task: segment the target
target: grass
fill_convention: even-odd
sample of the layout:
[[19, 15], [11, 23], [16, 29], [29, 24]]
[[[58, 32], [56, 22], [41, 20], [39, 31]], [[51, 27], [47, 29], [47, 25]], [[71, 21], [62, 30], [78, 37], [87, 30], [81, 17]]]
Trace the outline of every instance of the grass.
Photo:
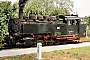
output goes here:
[[[64, 50], [57, 50], [49, 52], [43, 52], [42, 55], [43, 60], [90, 60], [90, 46], [85, 46], [87, 47], [76, 48]], [[15, 56], [5, 57], [0, 58], [0, 60], [36, 60], [36, 53], [34, 53], [30, 54], [19, 55]]]

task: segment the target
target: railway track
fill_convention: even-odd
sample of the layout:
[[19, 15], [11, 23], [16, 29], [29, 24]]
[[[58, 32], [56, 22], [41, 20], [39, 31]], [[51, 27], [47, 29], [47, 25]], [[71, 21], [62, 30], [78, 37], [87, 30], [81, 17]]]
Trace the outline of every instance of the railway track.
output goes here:
[[[21, 49], [24, 48], [22, 49], [29, 48], [35, 48], [37, 46], [27, 46], [29, 47], [23, 46], [15, 46], [17, 47], [13, 46], [15, 47], [8, 47], [0, 48], [0, 50], [14, 50]], [[68, 42], [65, 44], [59, 44], [55, 45], [57, 44], [49, 45], [45, 45], [42, 47], [54, 46], [60, 45], [73, 44], [77, 44], [82, 42]]]

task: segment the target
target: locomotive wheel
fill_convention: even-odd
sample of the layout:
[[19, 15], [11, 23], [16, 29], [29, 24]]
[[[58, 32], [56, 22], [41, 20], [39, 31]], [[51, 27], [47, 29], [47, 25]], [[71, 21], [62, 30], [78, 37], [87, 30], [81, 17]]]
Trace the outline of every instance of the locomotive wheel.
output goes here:
[[47, 42], [48, 47], [49, 46], [53, 45], [53, 42]]
[[42, 46], [46, 46], [46, 43], [44, 42], [43, 41]]
[[67, 42], [67, 40], [66, 40], [62, 42], [62, 44], [66, 44]]
[[48, 46], [50, 46], [54, 44], [54, 42], [51, 38], [47, 43]]
[[63, 40], [62, 44], [66, 44], [65, 40], [64, 42]]
[[55, 43], [57, 45], [61, 44], [59, 43], [61, 42], [57, 40]]
[[58, 45], [61, 43], [59, 42], [54, 43], [57, 45]]
[[33, 46], [31, 47], [36, 47], [38, 45], [35, 43], [31, 45]]

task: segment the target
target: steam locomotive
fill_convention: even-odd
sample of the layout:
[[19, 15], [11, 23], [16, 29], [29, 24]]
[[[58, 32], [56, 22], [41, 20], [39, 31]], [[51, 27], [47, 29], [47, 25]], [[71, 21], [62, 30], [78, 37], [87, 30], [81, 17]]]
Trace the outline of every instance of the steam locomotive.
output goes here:
[[85, 38], [86, 34], [86, 26], [84, 22], [82, 21], [84, 21], [83, 18], [79, 17], [77, 16], [79, 15], [67, 15], [51, 16], [39, 16], [35, 17], [37, 16], [31, 14], [29, 17], [23, 17], [23, 19], [13, 18], [10, 19], [8, 23], [8, 29], [9, 35], [6, 35], [5, 39], [8, 45], [11, 46], [36, 46], [36, 43], [40, 42], [41, 43], [43, 44], [41, 45], [50, 45], [57, 44], [55, 45], [60, 44], [64, 44], [71, 41], [77, 42], [80, 41], [81, 38]]
[[82, 39], [80, 38], [85, 38], [86, 34], [86, 26], [83, 19], [83, 18], [77, 16], [79, 15], [67, 15], [51, 16], [47, 16], [49, 15], [43, 16], [36, 16], [32, 14], [28, 15], [30, 16], [24, 16], [23, 18], [23, 10], [25, 6], [25, 3], [29, 0], [19, 0], [19, 18], [11, 18], [8, 23], [8, 29], [9, 35], [6, 35], [5, 40], [5, 41], [7, 44], [7, 45], [12, 47], [15, 46], [34, 46], [39, 42], [43, 44], [41, 45], [47, 45], [60, 44], [64, 44], [70, 41], [79, 41]]

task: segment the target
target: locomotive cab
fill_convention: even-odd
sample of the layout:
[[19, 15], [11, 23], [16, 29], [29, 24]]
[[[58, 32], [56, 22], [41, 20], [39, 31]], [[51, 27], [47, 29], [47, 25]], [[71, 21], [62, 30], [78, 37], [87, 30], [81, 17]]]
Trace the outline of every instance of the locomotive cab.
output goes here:
[[[67, 35], [72, 35], [77, 36], [74, 38], [79, 37], [77, 39], [73, 40], [73, 41], [77, 40], [75, 41], [84, 40], [86, 36], [86, 25], [84, 21], [85, 17], [84, 20], [82, 17], [78, 17], [77, 15], [75, 16], [66, 16], [66, 19], [65, 19], [67, 22], [67, 28], [68, 32], [67, 30]], [[82, 22], [82, 20], [83, 20], [83, 21]], [[82, 40], [82, 38], [83, 38], [83, 39]]]

